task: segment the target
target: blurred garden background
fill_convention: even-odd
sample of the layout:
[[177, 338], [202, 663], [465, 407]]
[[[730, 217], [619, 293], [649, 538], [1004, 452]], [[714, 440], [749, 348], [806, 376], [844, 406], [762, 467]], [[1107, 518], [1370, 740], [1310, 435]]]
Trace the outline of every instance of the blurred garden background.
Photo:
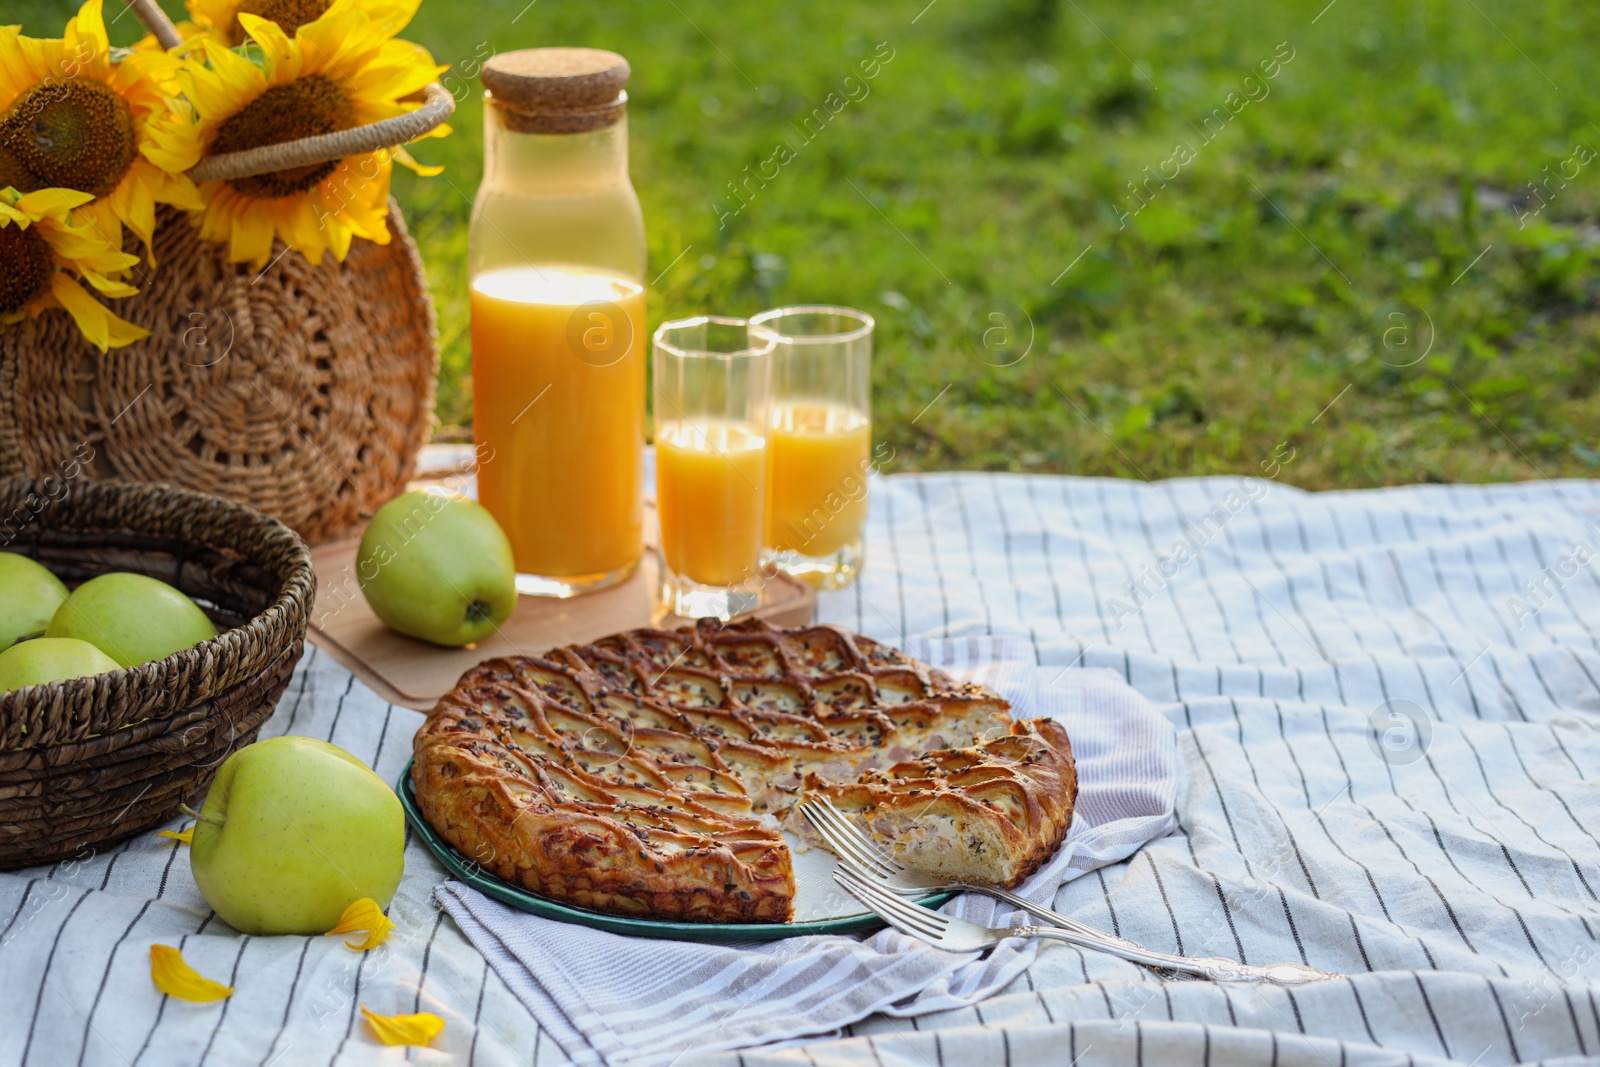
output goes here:
[[[437, 403], [441, 438], [471, 433], [465, 242], [482, 151], [478, 67], [491, 54], [529, 46], [584, 45], [617, 50], [630, 60], [632, 175], [644, 205], [651, 255], [650, 323], [701, 312], [744, 314], [786, 302], [859, 305], [877, 316], [875, 435], [896, 447], [893, 470], [973, 468], [1154, 478], [1225, 472], [1273, 474], [1308, 488], [1586, 475], [1600, 465], [1600, 283], [1595, 274], [1600, 107], [1586, 83], [1600, 10], [1575, 0], [1528, 5], [1505, 0], [1303, 0], [1268, 7], [1237, 0], [933, 0], [772, 4], [673, 0], [427, 0], [405, 36], [431, 47], [460, 103], [452, 137], [416, 145], [417, 158], [447, 167], [434, 179], [397, 171], [393, 189], [427, 261], [444, 351]], [[7, 0], [1, 21], [55, 36], [77, 0]], [[131, 41], [136, 20], [122, 15], [113, 36]]]

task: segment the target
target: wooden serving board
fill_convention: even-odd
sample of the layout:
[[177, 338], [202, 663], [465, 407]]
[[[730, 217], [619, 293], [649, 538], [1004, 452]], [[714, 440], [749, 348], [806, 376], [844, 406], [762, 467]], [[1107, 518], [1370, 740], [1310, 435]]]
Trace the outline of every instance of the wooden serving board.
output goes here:
[[[522, 596], [512, 617], [490, 638], [466, 649], [445, 649], [395, 633], [381, 623], [368, 606], [357, 581], [356, 560], [364, 524], [346, 536], [314, 547], [311, 554], [318, 579], [318, 591], [307, 637], [390, 703], [420, 710], [430, 710], [467, 669], [488, 658], [507, 655], [536, 655], [558, 646], [589, 641], [620, 631], [643, 627], [673, 628], [689, 621], [667, 613], [656, 599], [660, 557], [649, 543], [640, 566], [628, 580], [603, 591], [568, 599]], [[779, 573], [765, 587], [762, 606], [752, 613], [777, 625], [798, 626], [812, 622], [816, 597], [815, 589], [801, 580]], [[647, 542], [653, 542], [654, 508], [647, 504]]]

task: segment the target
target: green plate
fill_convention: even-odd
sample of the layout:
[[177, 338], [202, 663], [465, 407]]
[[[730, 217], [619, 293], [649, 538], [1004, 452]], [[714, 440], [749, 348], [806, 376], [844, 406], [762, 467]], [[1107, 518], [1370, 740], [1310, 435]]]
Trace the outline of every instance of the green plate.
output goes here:
[[[631, 936], [704, 941], [761, 941], [816, 934], [844, 934], [876, 931], [886, 924], [871, 911], [806, 922], [776, 923], [692, 923], [631, 918], [573, 906], [539, 896], [486, 872], [447, 843], [423, 817], [416, 802], [409, 760], [395, 788], [410, 824], [427, 847], [457, 879], [510, 906], [545, 918], [584, 925]], [[947, 892], [929, 895], [918, 902], [929, 907], [938, 907], [956, 895]]]

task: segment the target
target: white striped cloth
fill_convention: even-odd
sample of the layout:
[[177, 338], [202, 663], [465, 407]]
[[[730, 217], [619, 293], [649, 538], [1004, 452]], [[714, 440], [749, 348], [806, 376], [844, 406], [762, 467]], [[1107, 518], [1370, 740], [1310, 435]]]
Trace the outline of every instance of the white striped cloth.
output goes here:
[[[832, 1035], [874, 1013], [917, 1015], [978, 1003], [1008, 985], [1034, 961], [1038, 943], [1013, 939], [982, 957], [947, 953], [890, 929], [870, 937], [812, 936], [764, 944], [720, 945], [627, 937], [539, 918], [512, 909], [456, 881], [435, 892], [440, 902], [513, 990], [577, 1063], [659, 1067], [690, 1053], [742, 1048], [811, 1035]], [[949, 641], [909, 640], [907, 651], [956, 675], [989, 685], [1009, 698], [1015, 718], [1050, 717], [1063, 722], [1074, 742], [1081, 791], [1071, 832], [1064, 846], [1018, 890], [1031, 900], [1048, 904], [1064, 881], [1133, 854], [1141, 845], [1171, 829], [1176, 788], [1176, 748], [1173, 727], [1118, 676], [1098, 670], [1041, 671], [1029, 660], [1018, 664], [1014, 643], [992, 637]], [[995, 927], [1027, 919], [1021, 910], [970, 894], [948, 902], [942, 910]]]
[[[681, 1063], [868, 1065], [1212, 1063], [1282, 1065], [1592, 1062], [1600, 1047], [1600, 577], [1600, 494], [1590, 482], [1410, 488], [1315, 494], [1224, 477], [1157, 482], [977, 474], [892, 476], [873, 487], [868, 566], [859, 587], [823, 597], [822, 617], [898, 644], [914, 636], [1018, 635], [1040, 665], [1111, 668], [1178, 728], [1177, 830], [1123, 861], [1064, 884], [1056, 908], [1159, 949], [1308, 962], [1352, 977], [1285, 993], [1164, 980], [1100, 954], [1050, 945], [1005, 989], [982, 1003], [915, 1018], [875, 1015], [835, 1038], [787, 1048], [685, 1056]], [[414, 840], [391, 915], [399, 925], [385, 948], [359, 956], [332, 939], [239, 938], [209, 914], [176, 847], [149, 834], [76, 862], [0, 875], [0, 1065], [362, 1064], [406, 1059], [371, 1042], [355, 1009], [437, 1011], [449, 1023], [432, 1050], [411, 1050], [411, 1062], [552, 1065], [570, 1060], [429, 896], [445, 874]], [[265, 731], [330, 737], [394, 780], [407, 759], [418, 714], [387, 706], [319, 653], [311, 652]], [[238, 987], [232, 1000], [207, 1006], [164, 1001], [149, 984], [150, 943], [177, 944], [200, 971]]]

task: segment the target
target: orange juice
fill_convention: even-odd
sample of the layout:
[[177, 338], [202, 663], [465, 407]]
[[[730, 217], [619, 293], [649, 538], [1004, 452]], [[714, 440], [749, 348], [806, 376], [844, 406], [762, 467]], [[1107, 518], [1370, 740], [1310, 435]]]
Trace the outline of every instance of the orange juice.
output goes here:
[[867, 512], [866, 478], [869, 465], [870, 421], [857, 410], [841, 404], [813, 401], [778, 404], [771, 417], [765, 543], [771, 549], [817, 557], [831, 555], [860, 538]]
[[479, 447], [478, 497], [507, 532], [519, 572], [558, 580], [578, 589], [603, 585], [635, 567], [642, 553], [642, 460], [645, 402], [644, 287], [624, 276], [586, 267], [508, 267], [476, 276], [470, 289], [475, 438]]
[[656, 434], [657, 498], [666, 562], [671, 572], [703, 585], [722, 587], [740, 584], [757, 574], [761, 546], [764, 488], [767, 471], [766, 443], [759, 431], [745, 423], [706, 420], [695, 423], [679, 422]]

